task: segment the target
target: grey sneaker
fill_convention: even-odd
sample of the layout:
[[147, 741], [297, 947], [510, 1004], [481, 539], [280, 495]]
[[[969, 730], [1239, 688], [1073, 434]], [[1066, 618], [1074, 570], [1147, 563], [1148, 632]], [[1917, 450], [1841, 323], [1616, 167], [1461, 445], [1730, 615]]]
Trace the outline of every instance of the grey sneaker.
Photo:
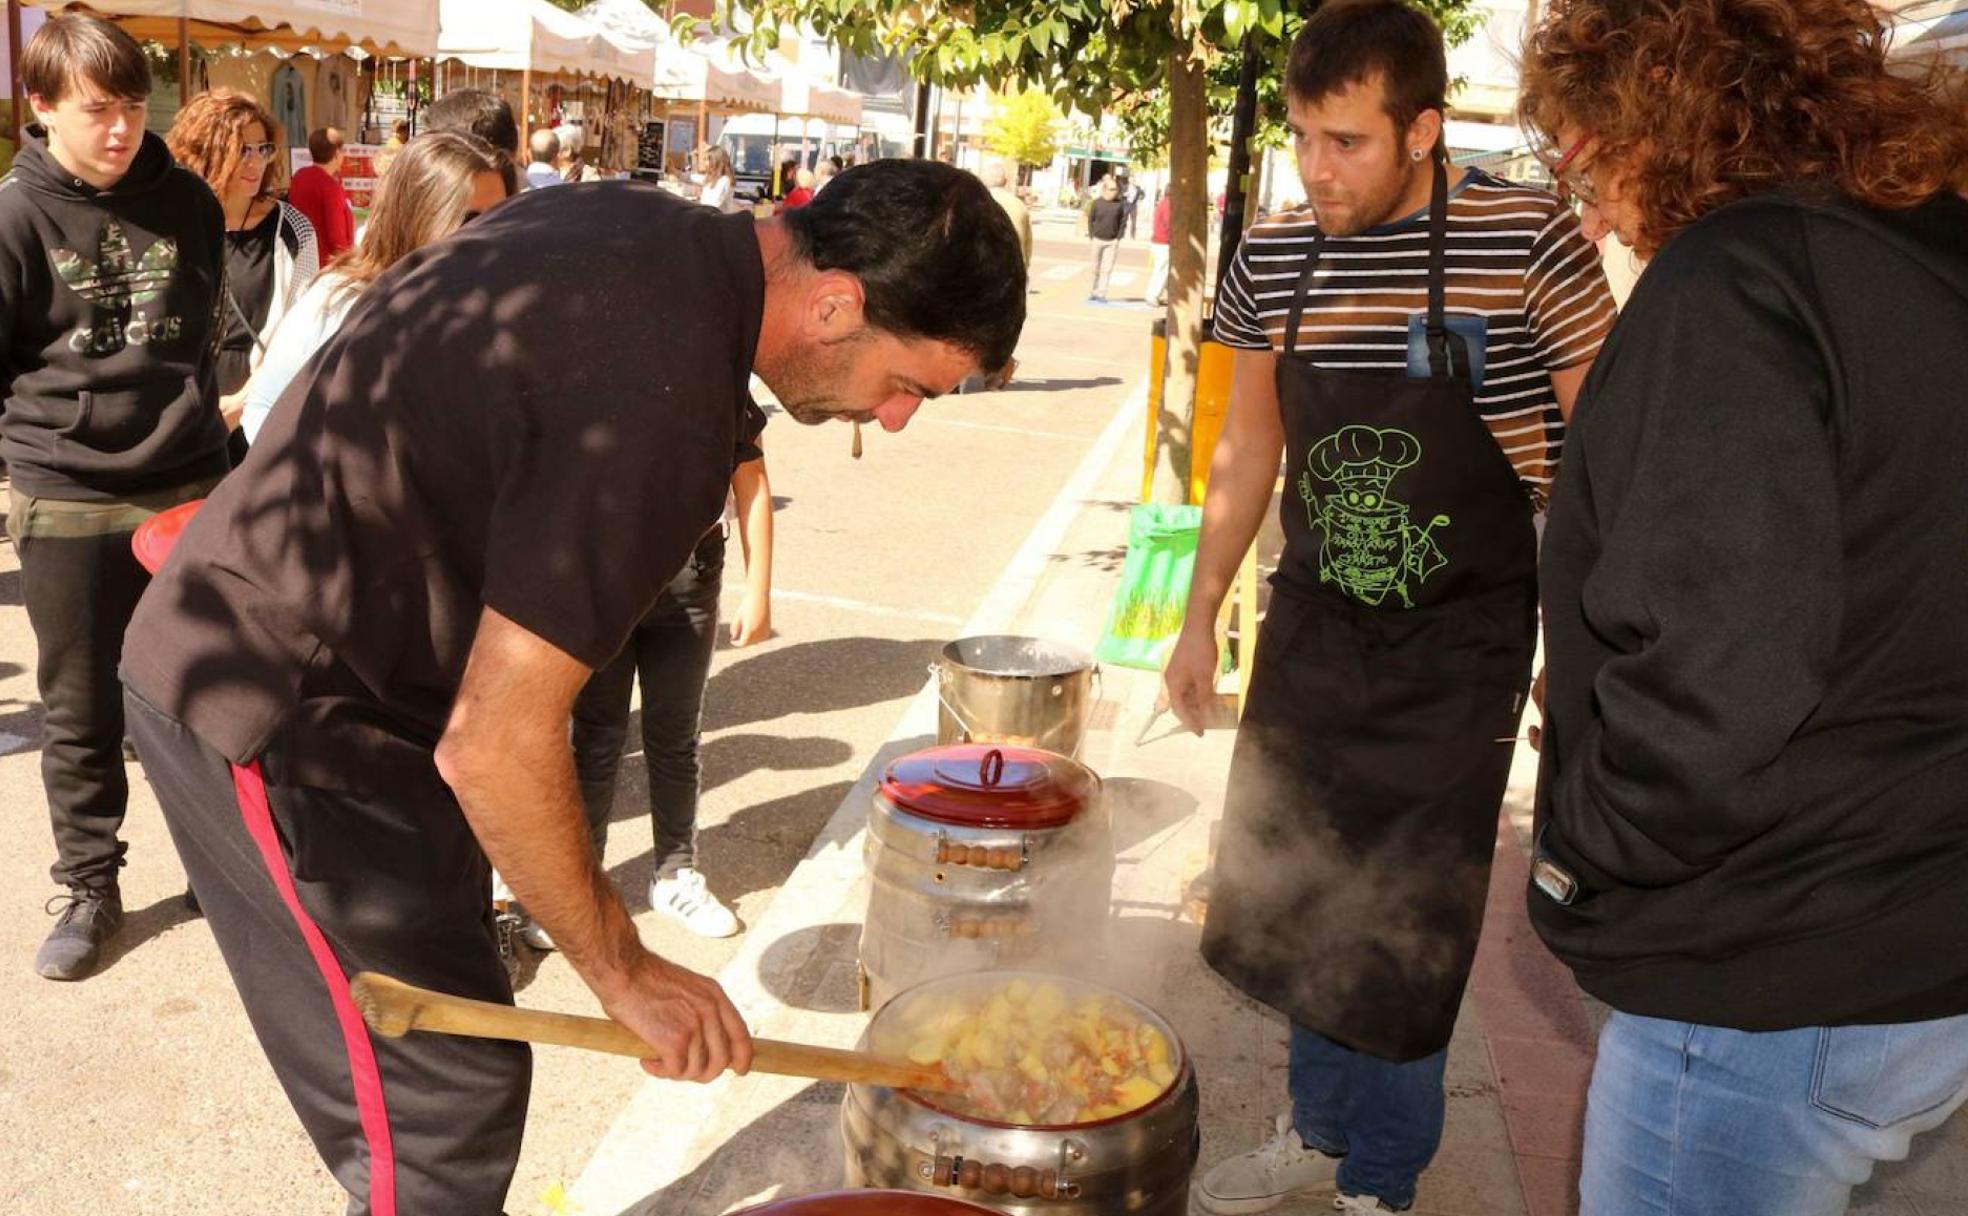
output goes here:
[[524, 915], [520, 935], [527, 945], [541, 952], [551, 952], [557, 949], [556, 945], [547, 929], [536, 920], [529, 916]]
[[44, 910], [57, 917], [56, 923], [36, 955], [36, 971], [44, 978], [62, 981], [80, 980], [92, 973], [97, 965], [102, 947], [119, 930], [122, 919], [122, 906], [118, 892], [97, 892], [76, 888], [50, 899]]
[[1268, 1211], [1301, 1192], [1334, 1188], [1339, 1161], [1303, 1144], [1287, 1113], [1276, 1118], [1274, 1136], [1256, 1149], [1219, 1163], [1207, 1173], [1197, 1194], [1204, 1209], [1219, 1216], [1235, 1216]]

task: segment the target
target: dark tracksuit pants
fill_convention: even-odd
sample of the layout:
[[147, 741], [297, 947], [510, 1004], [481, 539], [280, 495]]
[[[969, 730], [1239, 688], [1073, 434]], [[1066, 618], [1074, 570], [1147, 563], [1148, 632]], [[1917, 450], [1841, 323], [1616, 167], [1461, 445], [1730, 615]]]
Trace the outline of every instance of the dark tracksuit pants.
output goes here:
[[127, 844], [118, 837], [127, 807], [128, 777], [121, 749], [125, 732], [122, 691], [117, 675], [125, 630], [150, 578], [132, 553], [131, 541], [138, 523], [158, 511], [203, 494], [210, 482], [114, 502], [73, 502], [34, 498], [15, 488], [9, 496], [7, 527], [20, 561], [22, 597], [37, 644], [37, 689], [44, 708], [41, 767], [57, 856], [49, 874], [59, 885], [105, 893], [115, 891]]
[[490, 868], [456, 802], [441, 788], [417, 798], [379, 798], [277, 784], [278, 752], [249, 767], [235, 768], [186, 728], [130, 691], [125, 698], [129, 728], [191, 882], [266, 1056], [324, 1162], [349, 1195], [350, 1216], [489, 1216], [500, 1212], [519, 1155], [532, 1069], [525, 1045], [415, 1032], [394, 1040], [368, 1033], [349, 995], [348, 977], [368, 969], [440, 991], [510, 1004], [512, 996], [491, 923]]
[[726, 541], [721, 528], [700, 542], [691, 560], [665, 589], [613, 662], [593, 675], [572, 708], [572, 747], [590, 830], [598, 852], [604, 843], [628, 727], [631, 693], [639, 675], [642, 692], [642, 740], [654, 829], [657, 878], [668, 878], [695, 864], [695, 831], [700, 792], [699, 740], [704, 692], [715, 645]]

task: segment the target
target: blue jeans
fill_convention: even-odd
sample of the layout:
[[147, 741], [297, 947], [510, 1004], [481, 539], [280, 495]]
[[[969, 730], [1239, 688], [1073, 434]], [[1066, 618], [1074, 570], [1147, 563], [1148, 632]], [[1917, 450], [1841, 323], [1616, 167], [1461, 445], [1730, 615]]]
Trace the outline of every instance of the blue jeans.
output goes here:
[[1968, 1016], [1910, 1024], [1833, 1027], [1756, 1033], [1614, 1013], [1602, 1032], [1589, 1094], [1581, 1186], [1582, 1216], [1835, 1216], [1846, 1211], [1851, 1189], [1869, 1179], [1876, 1161], [1904, 1159], [1914, 1136], [1939, 1125], [1968, 1097]]
[[1336, 1184], [1343, 1193], [1377, 1196], [1388, 1208], [1405, 1209], [1413, 1204], [1418, 1178], [1439, 1148], [1445, 1117], [1444, 1071], [1447, 1051], [1399, 1065], [1348, 1048], [1295, 1024], [1291, 1028], [1288, 1082], [1294, 1127], [1306, 1145], [1342, 1159]]

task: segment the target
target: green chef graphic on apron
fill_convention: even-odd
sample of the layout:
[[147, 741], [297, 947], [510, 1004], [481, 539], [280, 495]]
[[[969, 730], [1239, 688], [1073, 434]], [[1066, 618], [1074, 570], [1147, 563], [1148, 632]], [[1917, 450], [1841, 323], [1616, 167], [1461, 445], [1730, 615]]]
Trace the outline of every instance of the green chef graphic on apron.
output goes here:
[[[1393, 592], [1405, 608], [1414, 606], [1409, 582], [1421, 583], [1448, 562], [1431, 534], [1451, 522], [1449, 515], [1436, 514], [1424, 528], [1413, 525], [1409, 506], [1389, 496], [1395, 476], [1421, 461], [1421, 443], [1407, 431], [1349, 424], [1315, 444], [1307, 455], [1308, 471], [1299, 476], [1298, 489], [1307, 506], [1310, 526], [1322, 532], [1319, 579], [1365, 605], [1380, 607]], [[1330, 492], [1319, 494], [1317, 484], [1328, 486]]]

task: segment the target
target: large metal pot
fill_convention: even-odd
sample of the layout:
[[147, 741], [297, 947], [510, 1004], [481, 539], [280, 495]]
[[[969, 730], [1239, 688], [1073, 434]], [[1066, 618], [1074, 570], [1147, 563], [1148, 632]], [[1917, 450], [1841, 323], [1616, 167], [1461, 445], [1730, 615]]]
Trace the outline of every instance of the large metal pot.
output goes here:
[[974, 742], [1034, 747], [1077, 758], [1092, 703], [1092, 683], [1096, 670], [1092, 656], [1076, 648], [1031, 637], [1008, 635], [986, 635], [954, 640], [943, 647], [939, 662], [931, 669], [938, 683], [939, 703], [938, 744]]
[[1094, 773], [1066, 757], [1028, 748], [964, 745], [928, 749], [902, 757], [888, 767], [871, 809], [865, 848], [871, 892], [860, 947], [864, 1006], [877, 1009], [893, 994], [931, 977], [1034, 964], [1070, 969], [1091, 964], [1104, 952], [1114, 864], [1110, 817]]
[[889, 1190], [855, 1190], [832, 1192], [781, 1200], [743, 1210], [735, 1216], [1001, 1216], [1000, 1211], [953, 1199]]
[[875, 1015], [863, 1037], [864, 1047], [883, 1043], [884, 1027], [905, 1014], [911, 1000], [969, 992], [981, 994], [1015, 978], [1061, 985], [1076, 999], [1093, 994], [1123, 1003], [1166, 1035], [1178, 1061], [1175, 1081], [1151, 1103], [1118, 1118], [1065, 1126], [1020, 1126], [963, 1116], [925, 1095], [860, 1084], [848, 1086], [842, 1113], [847, 1179], [851, 1185], [880, 1186], [962, 1198], [995, 1206], [1010, 1216], [1185, 1216], [1191, 1177], [1199, 1153], [1198, 1090], [1193, 1068], [1172, 1027], [1152, 1010], [1121, 993], [1081, 981], [1029, 972], [933, 980], [902, 994]]

